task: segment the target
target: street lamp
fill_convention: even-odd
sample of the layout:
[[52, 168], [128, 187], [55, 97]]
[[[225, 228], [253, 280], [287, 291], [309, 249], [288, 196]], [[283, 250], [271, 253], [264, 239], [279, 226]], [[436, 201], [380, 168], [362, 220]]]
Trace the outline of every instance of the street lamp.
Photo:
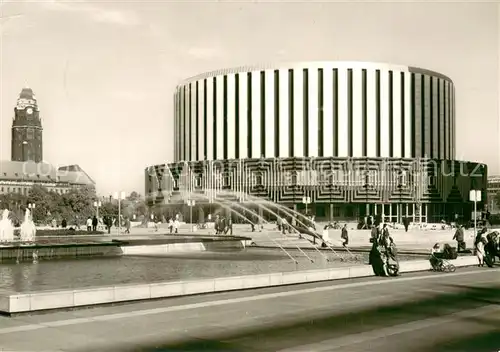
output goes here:
[[119, 235], [121, 232], [121, 201], [124, 200], [125, 200], [125, 192], [123, 191], [119, 192], [115, 192], [114, 195], [114, 199], [118, 200], [118, 219]]
[[473, 202], [474, 204], [474, 236], [476, 236], [477, 232], [477, 202], [480, 202], [481, 200], [481, 190], [477, 190], [473, 189], [474, 190], [470, 190], [469, 195], [469, 200]]
[[[365, 180], [363, 187], [365, 189], [365, 193], [366, 209], [369, 211], [366, 211], [367, 222], [371, 214], [371, 210], [369, 204], [369, 194], [368, 194], [370, 187], [370, 182], [369, 184], [370, 179], [369, 170], [366, 170], [365, 173], [364, 182]], [[375, 219], [375, 217], [373, 217], [374, 222], [370, 225], [374, 225]]]
[[102, 205], [101, 201], [94, 201], [94, 204], [93, 202], [95, 209], [96, 207], [96, 217], [99, 218], [99, 209]]
[[194, 207], [196, 203], [195, 200], [191, 199], [188, 199], [186, 202], [190, 209], [190, 217], [191, 231], [192, 233], [194, 228], [192, 214], [193, 207]]

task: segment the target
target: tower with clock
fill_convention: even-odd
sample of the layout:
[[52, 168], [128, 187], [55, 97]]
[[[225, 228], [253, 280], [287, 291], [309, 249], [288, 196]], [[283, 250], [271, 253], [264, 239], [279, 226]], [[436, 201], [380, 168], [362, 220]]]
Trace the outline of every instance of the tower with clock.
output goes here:
[[43, 158], [42, 127], [40, 115], [36, 98], [31, 88], [23, 88], [18, 98], [12, 125], [12, 134], [11, 161], [33, 161], [37, 163], [42, 162]]

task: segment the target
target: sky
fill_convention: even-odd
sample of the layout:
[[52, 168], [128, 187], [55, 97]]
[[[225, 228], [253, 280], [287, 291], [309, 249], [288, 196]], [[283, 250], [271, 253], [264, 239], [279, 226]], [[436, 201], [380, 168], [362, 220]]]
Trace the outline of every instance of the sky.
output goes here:
[[490, 175], [500, 173], [499, 83], [500, 9], [497, 3], [431, 2], [377, 3], [266, 1], [136, 1], [0, 1], [0, 159], [10, 159], [10, 130], [17, 97], [23, 87], [30, 86], [37, 96], [44, 129], [44, 160], [57, 166], [79, 164], [97, 183], [98, 193], [105, 195], [118, 191], [137, 191], [144, 194], [144, 168], [173, 161], [173, 93], [176, 86], [183, 79], [209, 70], [258, 63], [317, 60], [347, 60], [387, 62], [421, 67], [440, 72], [452, 78], [456, 85], [457, 113], [457, 158], [488, 163]]

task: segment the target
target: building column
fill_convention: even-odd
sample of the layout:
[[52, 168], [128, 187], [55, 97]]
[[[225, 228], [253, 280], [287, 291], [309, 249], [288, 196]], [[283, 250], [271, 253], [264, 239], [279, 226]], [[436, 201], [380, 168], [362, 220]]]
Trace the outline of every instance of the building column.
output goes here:
[[389, 218], [391, 223], [395, 222], [394, 221], [393, 219], [392, 208], [392, 204], [389, 204]]
[[334, 207], [333, 203], [332, 205], [331, 203], [329, 206], [330, 217], [329, 215], [330, 221], [333, 221]]

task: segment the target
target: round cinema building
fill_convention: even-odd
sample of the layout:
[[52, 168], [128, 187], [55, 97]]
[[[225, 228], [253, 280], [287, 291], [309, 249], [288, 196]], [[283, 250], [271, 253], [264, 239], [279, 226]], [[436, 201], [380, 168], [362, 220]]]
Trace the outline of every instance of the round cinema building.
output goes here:
[[213, 213], [214, 207], [228, 201], [252, 204], [258, 196], [303, 212], [314, 214], [319, 219], [353, 219], [367, 215], [383, 215], [386, 221], [400, 221], [404, 215], [415, 222], [436, 222], [458, 216], [467, 221], [472, 215], [472, 204], [469, 200], [469, 190], [481, 190], [483, 202], [486, 194], [487, 166], [479, 163], [455, 160], [456, 130], [455, 107], [455, 88], [452, 80], [443, 74], [415, 67], [378, 63], [334, 62], [304, 62], [231, 68], [201, 74], [187, 79], [176, 88], [174, 99], [174, 161], [169, 164], [151, 166], [146, 169], [146, 195], [150, 205], [174, 204], [178, 206], [193, 193], [199, 194], [204, 201], [197, 201], [198, 212]]

